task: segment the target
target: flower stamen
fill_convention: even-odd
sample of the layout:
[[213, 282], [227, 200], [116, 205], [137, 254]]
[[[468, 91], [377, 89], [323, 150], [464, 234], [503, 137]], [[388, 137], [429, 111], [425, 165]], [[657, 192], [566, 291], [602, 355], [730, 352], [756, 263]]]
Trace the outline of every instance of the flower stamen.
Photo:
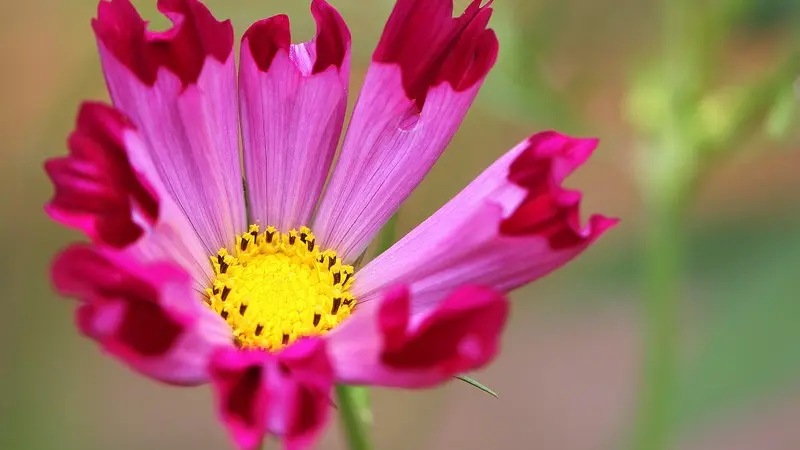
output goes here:
[[286, 346], [301, 337], [322, 335], [334, 328], [349, 316], [357, 302], [349, 290], [353, 282], [354, 267], [342, 263], [333, 250], [320, 250], [310, 229], [306, 227], [280, 234], [272, 225], [261, 233], [258, 225], [251, 225], [248, 231], [236, 237], [236, 254], [232, 255], [224, 248], [210, 258], [215, 277], [206, 291], [208, 305], [230, 325], [237, 344], [246, 348], [255, 347], [274, 351]]

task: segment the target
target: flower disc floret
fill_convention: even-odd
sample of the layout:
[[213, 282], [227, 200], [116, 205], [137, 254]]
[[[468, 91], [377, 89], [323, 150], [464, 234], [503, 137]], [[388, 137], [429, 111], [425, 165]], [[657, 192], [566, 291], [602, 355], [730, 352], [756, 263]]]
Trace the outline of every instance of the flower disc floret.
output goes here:
[[280, 234], [272, 225], [261, 232], [258, 225], [251, 225], [248, 232], [237, 236], [235, 256], [223, 248], [211, 258], [215, 278], [206, 292], [208, 305], [228, 323], [239, 346], [247, 348], [262, 348], [274, 351], [284, 347], [301, 337], [322, 335], [337, 326], [351, 314], [356, 302], [349, 289], [353, 282], [354, 267], [343, 264], [332, 250], [320, 251], [312, 232], [306, 227]]

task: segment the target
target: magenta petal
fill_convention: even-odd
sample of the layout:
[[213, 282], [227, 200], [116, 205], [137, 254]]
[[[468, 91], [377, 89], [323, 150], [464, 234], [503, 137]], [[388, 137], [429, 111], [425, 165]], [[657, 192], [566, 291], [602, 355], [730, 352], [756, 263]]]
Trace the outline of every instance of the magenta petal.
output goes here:
[[195, 83], [199, 77], [206, 60], [211, 57], [222, 63], [228, 60], [233, 50], [233, 30], [230, 21], [218, 22], [201, 2], [194, 0], [158, 0], [158, 9], [174, 23], [174, 28], [163, 32], [149, 32], [146, 24], [129, 0], [101, 1], [98, 6], [98, 17], [91, 22], [99, 42], [122, 64], [145, 84], [152, 86], [156, 83], [159, 69], [164, 68], [178, 76], [184, 86]]
[[444, 382], [455, 375], [482, 367], [492, 359], [499, 349], [499, 338], [508, 314], [508, 301], [503, 295], [490, 289], [476, 286], [464, 286], [454, 291], [435, 307], [422, 314], [412, 313], [412, 294], [406, 286], [389, 289], [377, 303], [361, 310], [328, 337], [329, 353], [333, 362], [337, 380], [345, 383], [370, 384], [403, 387], [427, 387]]
[[160, 0], [159, 7], [175, 24], [169, 30], [157, 33], [147, 31], [144, 23], [127, 0], [113, 0], [101, 3], [94, 25], [106, 80], [114, 105], [131, 119], [143, 137], [150, 161], [160, 181], [175, 203], [187, 217], [202, 244], [206, 254], [213, 254], [223, 247], [232, 246], [235, 235], [245, 230], [246, 222], [239, 152], [238, 115], [232, 26], [227, 22], [217, 22], [204, 6], [196, 0]]
[[55, 195], [45, 208], [56, 221], [81, 229], [93, 240], [118, 248], [126, 247], [144, 235], [143, 225], [155, 223], [159, 215], [159, 200], [142, 175], [138, 173], [129, 159], [125, 141], [125, 132], [133, 128], [124, 116], [114, 109], [98, 103], [84, 103], [79, 112], [75, 131], [70, 135], [68, 143], [70, 151], [69, 156], [50, 159], [45, 164], [45, 168], [55, 187]]
[[474, 1], [460, 18], [452, 19], [452, 2], [448, 0], [419, 1], [401, 0], [397, 4], [374, 56], [352, 117], [340, 156], [320, 205], [313, 229], [323, 247], [335, 249], [348, 263], [357, 258], [386, 221], [419, 183], [440, 156], [457, 130], [497, 55], [497, 39], [492, 31], [485, 29], [492, 11]]
[[69, 138], [70, 153], [66, 156], [47, 160], [45, 167], [55, 187], [55, 195], [45, 208], [47, 212], [54, 220], [83, 231], [93, 242], [137, 254], [147, 260], [172, 259], [188, 270], [199, 287], [205, 286], [210, 270], [206, 253], [201, 247], [190, 225], [166, 192], [149, 158], [147, 149], [132, 124], [117, 110], [100, 103], [84, 103], [79, 111], [76, 128]]
[[139, 372], [161, 381], [183, 385], [199, 384], [208, 381], [208, 365], [212, 354], [219, 348], [232, 347], [232, 336], [225, 322], [203, 305], [197, 293], [193, 290], [189, 275], [177, 266], [166, 263], [141, 264], [129, 255], [114, 253], [90, 245], [74, 245], [61, 253], [54, 262], [52, 273], [54, 283], [60, 294], [74, 297], [83, 302], [76, 313], [76, 322], [82, 333], [98, 342], [102, 348]]
[[414, 310], [432, 307], [454, 289], [465, 283], [478, 283], [506, 292], [543, 276], [575, 258], [617, 221], [597, 215], [592, 216], [585, 227], [580, 226], [580, 193], [566, 190], [560, 186], [565, 177], [582, 164], [590, 156], [597, 144], [597, 140], [573, 138], [553, 132], [535, 134], [503, 156], [437, 212], [360, 271], [352, 291], [362, 304], [381, 298], [386, 287], [398, 284], [409, 284], [414, 294]]
[[316, 439], [327, 420], [330, 408], [329, 397], [332, 384], [332, 370], [327, 358], [324, 341], [317, 339], [301, 339], [282, 351], [274, 354], [260, 350], [224, 350], [215, 355], [211, 369], [221, 417], [239, 447], [246, 450], [259, 448], [265, 434], [269, 432], [279, 437], [287, 449], [298, 450], [310, 447]]
[[277, 16], [257, 22], [249, 29], [243, 38], [240, 75], [240, 95], [246, 179], [251, 218], [257, 223], [274, 226], [283, 231], [309, 225], [338, 143], [346, 110], [350, 52], [350, 34], [338, 13], [323, 0], [315, 0], [311, 6], [317, 25], [317, 36], [309, 42], [292, 45], [287, 16]]
[[493, 31], [485, 29], [492, 14], [491, 1], [481, 7], [482, 0], [473, 0], [461, 16], [453, 18], [453, 0], [398, 0], [384, 30], [383, 34], [373, 56], [373, 61], [398, 65], [402, 72], [403, 84], [407, 97], [415, 100], [419, 109], [423, 109], [428, 90], [439, 83], [447, 82], [456, 90], [468, 89], [485, 77], [493, 65], [497, 55], [497, 41]]

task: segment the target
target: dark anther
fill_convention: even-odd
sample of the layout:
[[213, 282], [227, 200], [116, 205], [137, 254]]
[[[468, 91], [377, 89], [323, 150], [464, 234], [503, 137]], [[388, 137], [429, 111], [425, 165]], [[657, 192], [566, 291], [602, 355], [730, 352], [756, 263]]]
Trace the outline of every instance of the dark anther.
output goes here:
[[212, 293], [216, 295], [217, 294], [219, 294], [219, 288], [215, 286], [215, 287], [212, 288]]
[[336, 262], [336, 258], [332, 256], [329, 256], [328, 267], [329, 270], [334, 266]]
[[314, 239], [307, 241], [307, 247], [308, 251], [312, 251], [314, 247], [315, 243]]
[[251, 231], [250, 233], [253, 238], [253, 242], [256, 242], [256, 239], [258, 235], [258, 232], [256, 231]]
[[274, 232], [266, 231], [266, 239], [268, 243], [271, 243], [273, 238]]
[[289, 244], [293, 246], [296, 240], [296, 235], [290, 235], [289, 238]]
[[345, 305], [348, 306], [352, 304], [354, 300], [352, 299], [347, 299], [343, 301], [344, 306]]
[[224, 261], [224, 256], [222, 255], [218, 255], [217, 258], [218, 264], [222, 265]]
[[352, 275], [352, 273], [346, 273], [345, 276], [344, 281], [343, 279], [342, 286], [344, 286], [345, 285]]
[[342, 302], [341, 298], [337, 297], [333, 299], [333, 302], [331, 312], [332, 316], [337, 314]]
[[231, 291], [231, 287], [230, 289], [228, 286], [224, 286], [221, 295], [221, 299], [223, 302], [226, 301], [227, 298]]
[[255, 330], [255, 334], [256, 336], [260, 336], [263, 331], [264, 326], [260, 324], [258, 324]]
[[320, 255], [319, 260], [320, 263], [323, 263], [324, 261], [324, 255]]
[[314, 313], [313, 324], [316, 327], [320, 323], [321, 319], [321, 315], [319, 314], [315, 314]]
[[289, 343], [289, 339], [291, 337], [287, 334], [283, 334], [282, 339], [282, 345], [286, 345]]
[[226, 273], [227, 269], [229, 266], [229, 264], [223, 261], [223, 262], [220, 263], [220, 274], [222, 274]]
[[226, 320], [227, 319], [229, 314], [228, 311], [224, 310], [223, 309], [220, 313], [220, 316], [224, 319]]
[[242, 317], [244, 315], [247, 309], [248, 305], [243, 303], [243, 304], [240, 305], [239, 309], [239, 313]]
[[243, 252], [244, 251], [246, 250], [249, 242], [247, 239], [243, 238], [241, 239], [240, 248]]
[[335, 285], [340, 283], [341, 279], [341, 274], [340, 272], [337, 272], [333, 273], [333, 281]]
[[307, 234], [303, 232], [303, 233], [300, 234], [300, 238], [301, 242], [306, 242]]
[[238, 337], [234, 337], [233, 340], [233, 342], [234, 346], [241, 349], [243, 346], [243, 342]]

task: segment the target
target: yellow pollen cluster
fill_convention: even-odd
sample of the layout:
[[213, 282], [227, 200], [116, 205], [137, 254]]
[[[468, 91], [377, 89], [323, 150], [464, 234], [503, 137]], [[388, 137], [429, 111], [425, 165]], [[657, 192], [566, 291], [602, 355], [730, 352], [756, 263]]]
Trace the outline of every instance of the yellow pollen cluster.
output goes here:
[[230, 325], [238, 345], [245, 348], [255, 347], [276, 351], [301, 337], [325, 334], [349, 316], [356, 302], [349, 289], [353, 282], [354, 267], [342, 263], [333, 250], [320, 251], [310, 230], [306, 227], [281, 234], [271, 225], [262, 233], [257, 225], [251, 225], [248, 232], [236, 237], [236, 256], [223, 249], [210, 258], [216, 277], [206, 292], [208, 305]]

